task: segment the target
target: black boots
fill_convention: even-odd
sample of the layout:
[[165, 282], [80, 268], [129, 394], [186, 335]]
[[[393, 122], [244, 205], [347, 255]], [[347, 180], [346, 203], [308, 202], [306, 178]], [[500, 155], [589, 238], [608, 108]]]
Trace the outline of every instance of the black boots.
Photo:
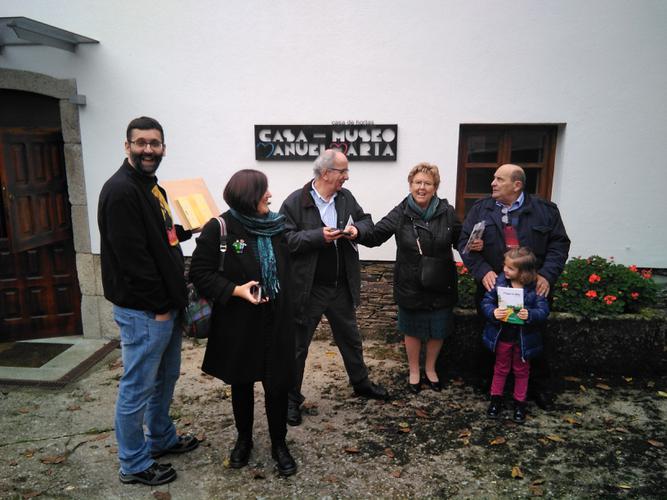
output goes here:
[[249, 435], [239, 434], [235, 445], [231, 453], [229, 461], [229, 466], [232, 468], [241, 468], [247, 465], [248, 463], [253, 445], [252, 437]]
[[272, 445], [272, 456], [277, 462], [276, 466], [278, 473], [282, 476], [290, 476], [297, 472], [297, 465], [290, 453], [285, 442], [284, 441], [280, 443]]
[[500, 416], [502, 408], [502, 396], [491, 396], [491, 401], [487, 410], [487, 418], [497, 420]]

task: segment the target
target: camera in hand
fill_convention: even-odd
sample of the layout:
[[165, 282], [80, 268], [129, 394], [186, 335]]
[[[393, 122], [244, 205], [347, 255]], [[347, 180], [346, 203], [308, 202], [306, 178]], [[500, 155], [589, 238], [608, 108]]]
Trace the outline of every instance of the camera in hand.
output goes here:
[[252, 294], [254, 299], [258, 301], [261, 301], [263, 293], [262, 294], [262, 289], [261, 285], [253, 285], [250, 289], [251, 294]]

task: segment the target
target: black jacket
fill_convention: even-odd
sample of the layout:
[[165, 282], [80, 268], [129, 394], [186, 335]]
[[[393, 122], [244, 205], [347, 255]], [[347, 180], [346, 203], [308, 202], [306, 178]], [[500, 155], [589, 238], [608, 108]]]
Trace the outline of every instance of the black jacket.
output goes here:
[[[441, 199], [433, 217], [429, 222], [425, 222], [408, 206], [407, 197], [377, 223], [364, 244], [368, 246], [378, 246], [394, 235], [397, 247], [396, 259], [394, 269], [394, 299], [398, 305], [407, 309], [420, 310], [432, 310], [453, 307], [458, 300], [457, 289], [457, 276], [451, 246], [458, 241], [461, 225], [455, 214], [454, 208], [445, 199]], [[420, 255], [417, 247], [415, 231], [419, 234], [423, 255], [447, 259], [447, 275], [442, 278], [446, 281], [447, 290], [441, 293], [424, 290], [420, 283], [419, 272]]]
[[[322, 229], [324, 227], [317, 207], [310, 193], [312, 180], [302, 188], [291, 193], [283, 203], [280, 212], [286, 216], [286, 236], [291, 258], [293, 278], [295, 311], [298, 321], [305, 321], [305, 308], [308, 303], [321, 250], [326, 246]], [[350, 191], [343, 188], [338, 193], [335, 199], [338, 228], [344, 228], [350, 216], [359, 233], [355, 243], [365, 244], [364, 239], [373, 227], [371, 216], [363, 211]], [[358, 253], [349, 240], [342, 238], [337, 241], [336, 249], [344, 264], [345, 278], [355, 307], [360, 303], [360, 269]]]
[[[104, 294], [107, 299], [118, 306], [157, 313], [183, 308], [187, 302], [183, 256], [180, 245], [171, 246], [168, 241], [164, 220], [159, 202], [151, 191], [158, 179], [140, 174], [125, 160], [122, 166], [104, 185], [100, 194], [98, 208], [98, 223], [101, 239], [101, 266]], [[191, 238], [191, 232], [183, 230], [182, 226], [176, 226], [179, 242]], [[164, 189], [159, 188], [166, 200]]]
[[[526, 193], [524, 202], [519, 212], [517, 233], [520, 245], [531, 248], [538, 260], [538, 273], [548, 280], [552, 288], [563, 269], [569, 253], [570, 243], [557, 206], [553, 203]], [[481, 252], [472, 251], [462, 255], [463, 261], [479, 283], [487, 273], [492, 270], [498, 274], [502, 272], [504, 257], [506, 250], [501, 212], [493, 198], [488, 197], [477, 201], [466, 216], [458, 246], [460, 252], [464, 248], [474, 225], [480, 221], [485, 220], [485, 229], [483, 235], [484, 246]]]
[[[220, 257], [219, 247], [220, 237], [220, 225], [214, 218], [204, 226], [193, 253], [189, 277], [201, 294], [213, 301], [212, 323], [202, 367], [203, 371], [231, 384], [247, 383], [262, 380], [271, 387], [287, 389], [293, 385], [295, 369], [294, 363], [295, 349], [293, 318], [290, 297], [292, 286], [290, 281], [289, 254], [283, 233], [272, 237], [280, 289], [276, 299], [264, 304], [254, 305], [244, 299], [232, 296], [235, 286], [244, 284], [251, 280], [260, 281], [261, 273], [260, 264], [253, 249], [256, 245], [251, 244], [257, 237], [247, 232], [238, 220], [227, 212], [222, 215], [227, 225], [227, 250], [225, 254], [223, 273], [218, 272]], [[233, 244], [242, 240], [246, 245], [241, 249], [243, 245]]]

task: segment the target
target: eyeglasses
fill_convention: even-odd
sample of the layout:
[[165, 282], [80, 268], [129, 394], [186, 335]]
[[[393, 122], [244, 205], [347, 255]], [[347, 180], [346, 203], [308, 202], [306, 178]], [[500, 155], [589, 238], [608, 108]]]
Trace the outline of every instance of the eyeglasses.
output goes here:
[[419, 187], [426, 187], [428, 188], [434, 186], [434, 183], [429, 181], [417, 181], [419, 182], [414, 181], [413, 180], [412, 185]]
[[335, 171], [343, 175], [345, 175], [349, 173], [349, 169], [330, 168], [327, 169], [330, 170]]
[[165, 144], [160, 141], [156, 140], [147, 141], [143, 139], [139, 139], [135, 141], [128, 141], [136, 146], [141, 149], [145, 149], [147, 145], [152, 149], [155, 150], [162, 148]]
[[501, 220], [503, 224], [507, 225], [511, 225], [510, 223], [508, 214], [509, 210], [507, 207], [502, 207], [501, 210], [502, 216]]

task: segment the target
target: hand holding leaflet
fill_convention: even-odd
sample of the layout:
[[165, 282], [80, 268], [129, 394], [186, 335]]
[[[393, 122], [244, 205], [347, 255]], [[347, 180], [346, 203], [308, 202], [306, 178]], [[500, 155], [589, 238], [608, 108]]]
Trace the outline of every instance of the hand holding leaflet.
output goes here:
[[485, 227], [485, 221], [481, 221], [476, 223], [471, 231], [470, 236], [461, 254], [469, 253], [471, 246], [474, 241], [482, 239]]

